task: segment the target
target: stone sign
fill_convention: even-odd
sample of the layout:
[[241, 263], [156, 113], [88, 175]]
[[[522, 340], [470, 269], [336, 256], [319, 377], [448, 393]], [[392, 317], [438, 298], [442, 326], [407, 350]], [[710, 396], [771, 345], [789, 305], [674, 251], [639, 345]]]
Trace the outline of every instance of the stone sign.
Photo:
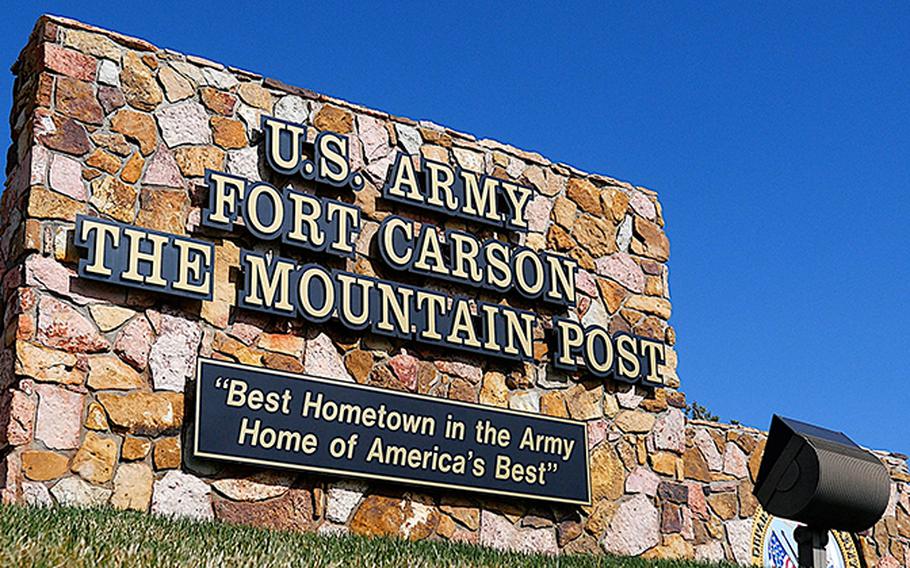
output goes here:
[[[95, 505], [296, 530], [440, 539], [532, 552], [604, 553], [752, 562], [756, 504], [751, 491], [766, 434], [746, 427], [686, 420], [677, 364], [668, 281], [669, 243], [659, 196], [647, 188], [551, 161], [533, 152], [424, 121], [403, 118], [68, 19], [41, 17], [16, 63], [6, 184], [0, 205], [0, 306], [4, 336], [0, 352], [0, 494], [6, 503]], [[425, 485], [426, 473], [390, 474], [401, 482], [367, 479], [360, 465], [329, 472], [238, 463], [238, 441], [260, 440], [268, 425], [255, 396], [232, 412], [212, 458], [192, 450], [213, 440], [204, 414], [242, 396], [239, 382], [219, 388], [196, 370], [230, 367], [251, 391], [278, 391], [299, 404], [318, 387], [344, 393], [363, 408], [411, 401], [444, 432], [447, 417], [476, 429], [477, 419], [506, 420], [519, 445], [526, 426], [568, 428], [547, 438], [552, 455], [575, 441], [571, 453], [551, 459], [529, 447], [494, 452], [509, 459], [508, 483], [529, 485], [525, 466], [517, 482], [515, 464], [559, 463], [554, 478], [544, 465], [543, 478], [555, 484], [567, 467], [577, 486], [516, 491], [522, 498], [485, 493], [495, 478], [451, 490]], [[885, 516], [870, 532], [849, 536], [866, 566], [901, 566], [910, 562], [910, 474], [903, 456], [879, 453], [892, 475], [892, 498]], [[357, 459], [365, 459], [376, 430], [360, 429]], [[305, 467], [305, 454], [278, 460], [270, 447], [267, 460]], [[301, 450], [313, 447], [300, 419]]]

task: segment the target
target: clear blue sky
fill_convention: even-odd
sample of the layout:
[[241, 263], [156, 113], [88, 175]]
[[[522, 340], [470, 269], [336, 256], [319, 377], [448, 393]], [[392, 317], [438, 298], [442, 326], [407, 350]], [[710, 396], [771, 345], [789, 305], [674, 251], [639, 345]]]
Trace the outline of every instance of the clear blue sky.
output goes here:
[[[684, 392], [725, 418], [767, 428], [772, 411], [843, 430], [862, 444], [910, 453], [910, 239], [910, 3], [683, 3], [574, 4], [571, 10], [555, 9], [551, 2], [522, 5], [456, 2], [426, 12], [421, 3], [356, 7], [357, 3], [286, 2], [281, 9], [252, 2], [170, 2], [168, 8], [151, 10], [152, 2], [18, 2], [0, 22], [0, 58], [11, 65], [40, 12], [57, 13], [147, 39], [158, 45], [203, 56], [397, 114], [429, 120], [538, 151], [553, 159], [659, 190], [672, 248], [670, 280]], [[1, 74], [2, 111], [8, 116], [13, 78]]]

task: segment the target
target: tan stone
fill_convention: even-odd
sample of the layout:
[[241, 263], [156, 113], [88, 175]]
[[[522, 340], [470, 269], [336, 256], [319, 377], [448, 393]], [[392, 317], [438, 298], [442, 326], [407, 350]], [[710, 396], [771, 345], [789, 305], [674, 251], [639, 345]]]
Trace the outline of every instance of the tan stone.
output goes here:
[[669, 476], [675, 476], [679, 459], [677, 455], [667, 452], [657, 452], [651, 455], [651, 461], [652, 469], [657, 473]]
[[241, 121], [217, 116], [211, 118], [211, 123], [215, 144], [227, 149], [235, 149], [247, 146], [247, 140], [245, 127]]
[[41, 186], [34, 186], [29, 191], [27, 215], [32, 218], [47, 219], [57, 219], [71, 222], [77, 215], [85, 212], [86, 208], [84, 204], [61, 194], [51, 191]]
[[469, 505], [468, 500], [456, 499], [447, 499], [445, 504], [440, 505], [440, 509], [466, 527], [471, 530], [477, 530], [480, 526], [480, 511], [478, 507]]
[[96, 148], [88, 157], [86, 160], [86, 164], [90, 166], [104, 171], [110, 174], [115, 174], [119, 171], [121, 164], [120, 159], [104, 150], [100, 148]]
[[646, 313], [655, 315], [665, 320], [670, 318], [672, 310], [671, 303], [667, 299], [641, 295], [631, 295], [626, 299], [625, 306], [626, 308]]
[[174, 150], [174, 156], [182, 174], [187, 177], [202, 177], [205, 173], [205, 169], [222, 170], [225, 157], [225, 151], [214, 146], [183, 146]]
[[707, 496], [707, 502], [713, 512], [719, 517], [724, 520], [729, 520], [737, 517], [737, 497], [735, 492], [712, 493]]
[[181, 463], [181, 445], [179, 437], [175, 436], [162, 439], [155, 443], [153, 457], [155, 468], [159, 470], [166, 469], [174, 469], [179, 467]]
[[478, 398], [478, 392], [475, 386], [463, 378], [458, 377], [453, 379], [450, 385], [448, 396], [450, 399], [468, 402], [477, 402]]
[[106, 333], [119, 327], [137, 313], [130, 309], [113, 305], [93, 304], [89, 306], [90, 313], [93, 319], [101, 331]]
[[111, 127], [114, 131], [122, 134], [138, 143], [142, 154], [147, 155], [151, 153], [157, 145], [157, 127], [155, 121], [150, 115], [125, 108], [117, 111], [111, 120]]
[[108, 59], [116, 61], [120, 61], [120, 48], [109, 38], [103, 35], [93, 32], [67, 28], [63, 37], [63, 42], [65, 46], [71, 47], [86, 54]]
[[15, 370], [16, 374], [30, 377], [38, 381], [72, 385], [79, 385], [83, 383], [85, 378], [84, 372], [76, 368], [77, 356], [71, 353], [56, 350], [36, 345], [23, 341], [16, 341], [16, 363]]
[[740, 483], [738, 490], [739, 506], [740, 516], [753, 516], [759, 505], [757, 500], [753, 494], [753, 484], [747, 480]]
[[597, 215], [603, 214], [603, 210], [600, 201], [600, 192], [591, 182], [586, 179], [580, 178], [570, 178], [567, 184], [567, 196], [585, 211]]
[[226, 240], [222, 244], [215, 247], [214, 282], [213, 299], [209, 301], [203, 301], [200, 315], [206, 321], [219, 328], [225, 328], [229, 323], [230, 311], [235, 299], [235, 285], [230, 280], [230, 267], [235, 266], [239, 263], [239, 248], [231, 242]]
[[650, 559], [688, 559], [693, 557], [695, 553], [693, 545], [685, 540], [681, 534], [670, 534], [665, 536], [661, 545], [647, 551], [641, 555], [641, 558]]
[[89, 357], [89, 371], [87, 385], [94, 390], [126, 390], [142, 388], [147, 386], [147, 382], [138, 372], [114, 355], [98, 355]]
[[424, 141], [428, 144], [440, 146], [448, 148], [452, 146], [452, 137], [443, 131], [429, 128], [420, 128], [419, 130]]
[[121, 459], [128, 461], [142, 460], [148, 455], [151, 448], [151, 441], [143, 438], [139, 438], [131, 436], [126, 436], [121, 447]]
[[21, 453], [21, 462], [24, 475], [29, 479], [35, 481], [46, 481], [59, 478], [66, 474], [68, 470], [69, 460], [66, 456], [49, 451], [37, 450], [27, 450]]
[[[547, 244], [559, 251], [563, 251], [572, 249], [576, 247], [576, 243], [568, 232], [558, 225], [551, 225], [547, 233]], [[593, 268], [593, 261], [591, 265]]]
[[751, 479], [754, 482], [757, 478], [762, 456], [763, 456], [766, 443], [766, 439], [763, 439], [758, 442], [756, 448], [749, 457], [748, 466]]
[[661, 228], [657, 224], [640, 217], [635, 217], [634, 232], [641, 240], [635, 239], [632, 244], [632, 249], [634, 253], [661, 261], [666, 261], [669, 257], [669, 243], [668, 239]]
[[569, 414], [573, 419], [580, 420], [586, 420], [602, 417], [601, 402], [603, 395], [603, 389], [602, 385], [591, 383], [574, 385], [566, 391], [565, 400]]
[[629, 205], [629, 197], [623, 192], [617, 189], [609, 188], [601, 193], [601, 201], [605, 212], [609, 212], [612, 218], [616, 222], [621, 221], [625, 215]]
[[137, 193], [135, 187], [128, 185], [113, 177], [103, 176], [91, 181], [92, 194], [89, 202], [102, 213], [108, 215], [117, 220], [129, 223], [133, 221], [135, 212]]
[[313, 124], [319, 131], [331, 131], [343, 134], [347, 134], [353, 132], [353, 115], [348, 111], [329, 105], [324, 105], [316, 114], [313, 120]]
[[599, 218], [589, 215], [582, 215], [575, 222], [574, 226], [572, 227], [571, 234], [578, 243], [586, 248], [593, 257], [598, 258], [617, 251], [615, 240], [615, 228], [611, 225]]
[[150, 435], [156, 435], [179, 428], [183, 421], [183, 395], [175, 392], [156, 392], [152, 393], [132, 392], [123, 395], [111, 393], [98, 393], [98, 399], [105, 408], [112, 423], [116, 426], [125, 429], [131, 433]]
[[653, 391], [652, 395], [642, 400], [640, 407], [647, 412], [656, 413], [662, 412], [668, 408], [667, 393], [666, 389], [658, 388]]
[[558, 196], [554, 202], [551, 214], [553, 220], [566, 229], [571, 229], [574, 225], [577, 213], [577, 205], [572, 201], [562, 196]]
[[182, 235], [186, 233], [186, 219], [189, 207], [189, 198], [184, 190], [149, 189], [143, 188], [140, 195], [140, 208], [136, 224], [140, 226], [161, 231]]
[[104, 112], [96, 97], [91, 83], [67, 77], [57, 77], [55, 94], [56, 108], [60, 113], [90, 124], [102, 124]]
[[612, 281], [606, 279], [598, 278], [597, 282], [599, 290], [608, 310], [611, 314], [616, 313], [622, 304], [628, 293], [624, 287]]
[[153, 111], [163, 100], [162, 93], [151, 71], [133, 51], [127, 51], [124, 55], [122, 61], [122, 69], [120, 75], [121, 88], [127, 103], [133, 107], [145, 111]]
[[604, 416], [608, 417], [613, 418], [619, 413], [619, 408], [618, 401], [615, 395], [610, 393], [605, 393], [603, 400], [603, 404]]
[[121, 133], [112, 133], [100, 131], [96, 131], [89, 136], [98, 147], [103, 148], [116, 155], [124, 157], [130, 155], [132, 148]]
[[200, 90], [201, 99], [204, 106], [212, 112], [223, 115], [231, 115], [237, 102], [236, 96], [232, 94], [209, 87], [202, 87]]
[[432, 534], [438, 522], [439, 515], [435, 508], [406, 499], [399, 499], [378, 495], [369, 495], [363, 500], [351, 519], [349, 527], [352, 532], [356, 534], [369, 536], [398, 536], [412, 540], [421, 540]]
[[105, 431], [109, 429], [108, 421], [103, 409], [100, 404], [93, 402], [89, 405], [86, 415], [84, 426], [89, 429], [99, 431]]
[[698, 448], [694, 447], [686, 449], [683, 455], [685, 478], [706, 482], [712, 481], [712, 477], [707, 463], [704, 457]]
[[508, 388], [506, 384], [506, 378], [504, 374], [495, 371], [491, 371], [484, 374], [479, 395], [479, 399], [480, 403], [500, 407], [508, 407]]
[[273, 101], [272, 95], [265, 89], [259, 85], [254, 83], [243, 83], [237, 87], [237, 93], [242, 101], [251, 106], [270, 112], [272, 111]]
[[664, 296], [663, 280], [660, 276], [646, 276], [645, 290], [645, 294], [652, 296]]
[[610, 500], [600, 500], [595, 503], [585, 523], [585, 529], [590, 533], [598, 537], [604, 534], [608, 527], [620, 504]]
[[295, 473], [269, 470], [261, 470], [247, 477], [235, 478], [226, 478], [217, 480], [212, 483], [213, 487], [217, 492], [234, 501], [260, 501], [274, 498], [286, 494], [294, 483], [296, 477]]
[[112, 506], [119, 509], [130, 509], [140, 511], [146, 511], [151, 500], [154, 476], [150, 467], [141, 463], [133, 463], [131, 464], [122, 464], [118, 469], [114, 479], [114, 490], [110, 500]]
[[242, 363], [252, 365], [260, 365], [263, 352], [257, 349], [251, 348], [221, 332], [217, 332], [213, 344], [213, 349], [224, 354], [232, 357]]
[[115, 440], [103, 437], [93, 432], [87, 432], [82, 445], [72, 459], [71, 470], [92, 483], [99, 484], [105, 483], [111, 479], [117, 456], [117, 444]]
[[605, 499], [613, 501], [618, 499], [624, 494], [625, 472], [622, 462], [611, 445], [607, 444], [601, 444], [592, 452], [590, 457], [591, 469], [590, 473], [592, 497], [594, 501]]
[[145, 161], [139, 153], [135, 153], [126, 162], [120, 175], [121, 180], [131, 184], [137, 182], [141, 177]]
[[164, 88], [164, 93], [168, 101], [173, 103], [193, 96], [194, 92], [193, 86], [188, 80], [178, 73], [170, 66], [165, 64], [158, 70], [158, 79]]
[[630, 410], [624, 410], [616, 417], [615, 422], [616, 426], [626, 433], [646, 433], [650, 432], [654, 425], [655, 421], [654, 415], [648, 413]]
[[452, 518], [445, 515], [440, 515], [439, 522], [436, 531], [437, 534], [447, 539], [451, 539], [456, 532], [457, 526]]
[[304, 338], [286, 334], [280, 334], [264, 333], [259, 336], [258, 345], [259, 348], [297, 357], [302, 357], [307, 342]]
[[305, 372], [305, 368], [300, 359], [285, 354], [270, 352], [265, 352], [262, 356], [262, 364], [269, 368], [294, 373], [301, 373]]
[[568, 413], [562, 392], [558, 391], [552, 391], [541, 394], [540, 401], [540, 412], [545, 415], [559, 417], [568, 417]]
[[356, 382], [361, 383], [366, 379], [372, 369], [374, 360], [372, 353], [368, 351], [358, 349], [350, 352], [345, 358], [344, 362], [346, 368]]

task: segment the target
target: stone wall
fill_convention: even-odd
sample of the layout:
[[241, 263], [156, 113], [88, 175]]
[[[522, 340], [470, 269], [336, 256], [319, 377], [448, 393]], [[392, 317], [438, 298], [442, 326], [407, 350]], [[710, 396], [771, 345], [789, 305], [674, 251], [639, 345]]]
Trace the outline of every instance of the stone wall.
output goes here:
[[[2, 493], [5, 502], [99, 504], [164, 514], [330, 533], [346, 532], [455, 540], [529, 551], [614, 553], [744, 560], [743, 546], [755, 507], [750, 491], [762, 433], [712, 424], [687, 424], [676, 369], [666, 264], [670, 252], [660, 205], [653, 191], [549, 161], [539, 155], [425, 122], [390, 115], [67, 19], [41, 18], [17, 63], [6, 186], [0, 210], [0, 297], [3, 313], [3, 348], [0, 352]], [[233, 308], [239, 247], [259, 247], [243, 236], [212, 233], [198, 224], [206, 193], [202, 178], [205, 167], [267, 180], [257, 146], [262, 113], [351, 136], [354, 166], [367, 174], [366, 190], [334, 196], [359, 205], [366, 219], [356, 257], [340, 267], [363, 274], [383, 273], [369, 255], [369, 241], [379, 221], [395, 209], [378, 192], [397, 150], [520, 181], [535, 189], [528, 234], [508, 238], [532, 248], [563, 251], [580, 262], [578, 318], [667, 342], [666, 386], [647, 389], [556, 372], [546, 361], [546, 342], [534, 344], [543, 363], [510, 366], [341, 330], [269, 318]], [[594, 502], [590, 507], [557, 506], [526, 500], [501, 501], [470, 493], [441, 493], [400, 486], [237, 467], [195, 459], [185, 449], [192, 420], [191, 385], [198, 355], [587, 421]], [[213, 301], [183, 301], [77, 279], [72, 231], [80, 212], [215, 242], [218, 267]], [[909, 559], [910, 494], [904, 461], [895, 458], [895, 493], [887, 519], [861, 542], [868, 558]], [[464, 224], [415, 216], [450, 228]]]

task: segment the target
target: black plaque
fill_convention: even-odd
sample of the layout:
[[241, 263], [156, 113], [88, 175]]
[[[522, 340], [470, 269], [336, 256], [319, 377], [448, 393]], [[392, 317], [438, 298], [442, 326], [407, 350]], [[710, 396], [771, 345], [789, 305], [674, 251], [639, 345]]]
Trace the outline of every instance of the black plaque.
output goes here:
[[332, 380], [200, 358], [197, 371], [194, 454], [198, 457], [433, 487], [466, 490], [576, 504], [590, 504], [590, 479], [585, 424], [575, 421], [395, 391]]

